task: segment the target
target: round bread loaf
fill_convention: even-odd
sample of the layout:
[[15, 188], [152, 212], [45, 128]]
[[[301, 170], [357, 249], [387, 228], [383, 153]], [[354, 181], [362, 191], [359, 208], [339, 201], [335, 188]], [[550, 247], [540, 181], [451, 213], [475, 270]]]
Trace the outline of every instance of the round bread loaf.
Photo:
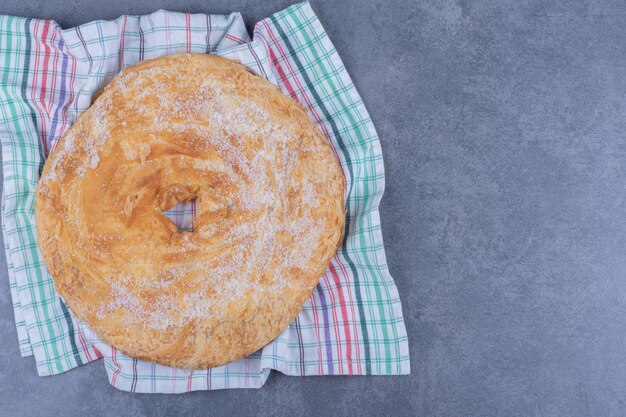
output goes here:
[[[340, 241], [345, 218], [343, 173], [330, 143], [309, 118], [303, 108], [263, 78], [254, 75], [237, 62], [208, 55], [172, 55], [140, 63], [117, 76], [65, 134], [46, 161], [36, 193], [36, 226], [38, 243], [56, 287], [73, 313], [108, 343], [133, 357], [179, 368], [198, 369], [219, 366], [254, 353], [279, 335], [294, 319], [323, 274]], [[163, 213], [180, 203], [194, 199], [198, 205], [192, 232], [182, 231]]]

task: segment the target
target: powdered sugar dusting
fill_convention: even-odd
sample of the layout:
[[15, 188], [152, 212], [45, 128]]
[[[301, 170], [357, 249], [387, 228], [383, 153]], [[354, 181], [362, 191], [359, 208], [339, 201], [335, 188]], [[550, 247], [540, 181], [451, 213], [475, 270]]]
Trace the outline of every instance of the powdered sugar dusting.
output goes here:
[[[289, 289], [309, 287], [310, 282], [294, 278], [294, 268], [306, 275], [312, 273], [311, 260], [327, 229], [313, 213], [324, 203], [318, 194], [327, 178], [321, 171], [318, 178], [302, 178], [303, 148], [314, 157], [321, 147], [315, 142], [302, 145], [299, 127], [272, 114], [268, 103], [248, 99], [218, 75], [180, 78], [177, 69], [155, 67], [136, 72], [128, 71], [116, 79], [90, 109], [89, 125], [81, 132], [68, 133], [47, 174], [46, 181], [55, 181], [71, 172], [77, 174], [65, 180], [74, 195], [99, 191], [92, 198], [109, 217], [101, 223], [94, 222], [80, 204], [74, 204], [76, 222], [96, 235], [105, 231], [120, 240], [104, 238], [77, 240], [73, 249], [76, 259], [97, 259], [93, 266], [110, 287], [110, 297], [104, 297], [95, 314], [101, 320], [121, 316], [121, 324], [163, 331], [180, 328], [193, 320], [221, 320], [233, 309], [255, 308]], [[159, 201], [168, 193], [186, 195], [182, 188], [189, 186], [199, 201], [193, 233], [132, 228], [159, 212], [145, 207]], [[117, 163], [114, 177], [100, 178], [101, 168]], [[140, 180], [159, 172], [158, 180]], [[123, 151], [121, 156], [110, 151], [115, 145]], [[127, 94], [123, 102], [112, 99], [121, 94]], [[126, 242], [130, 242], [132, 252], [127, 254]], [[144, 195], [155, 195], [152, 199], [142, 201]], [[152, 186], [159, 182], [153, 191], [141, 189]]]

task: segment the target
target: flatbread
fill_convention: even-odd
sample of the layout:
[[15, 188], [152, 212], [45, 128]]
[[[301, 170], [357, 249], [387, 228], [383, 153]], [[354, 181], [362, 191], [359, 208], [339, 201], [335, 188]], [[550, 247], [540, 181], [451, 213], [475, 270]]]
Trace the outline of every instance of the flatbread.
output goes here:
[[[278, 336], [294, 319], [324, 273], [341, 239], [345, 216], [344, 196], [345, 180], [333, 148], [302, 107], [263, 78], [254, 75], [237, 62], [208, 55], [186, 54], [157, 58], [126, 69], [109, 84], [93, 104], [63, 136], [47, 160], [36, 192], [36, 226], [38, 243], [56, 287], [72, 312], [107, 342], [132, 357], [180, 368], [199, 369], [223, 365], [251, 354]], [[181, 202], [196, 198], [197, 210], [192, 232], [180, 231], [164, 212]]]

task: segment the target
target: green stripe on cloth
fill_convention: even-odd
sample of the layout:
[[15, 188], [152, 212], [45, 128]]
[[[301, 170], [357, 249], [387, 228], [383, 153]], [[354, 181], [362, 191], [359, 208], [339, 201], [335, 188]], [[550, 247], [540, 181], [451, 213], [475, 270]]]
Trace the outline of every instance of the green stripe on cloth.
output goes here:
[[59, 300], [60, 305], [62, 309], [64, 318], [65, 318], [68, 329], [68, 338], [71, 345], [73, 355], [77, 365], [79, 366], [83, 364], [79, 352], [76, 342], [75, 338], [76, 336], [73, 324], [68, 310], [63, 300]]

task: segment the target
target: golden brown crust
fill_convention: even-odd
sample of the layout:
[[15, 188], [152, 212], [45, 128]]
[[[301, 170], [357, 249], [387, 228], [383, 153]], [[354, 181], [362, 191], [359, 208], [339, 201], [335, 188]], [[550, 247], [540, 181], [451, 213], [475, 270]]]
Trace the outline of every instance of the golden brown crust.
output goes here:
[[[329, 142], [306, 115], [304, 109], [263, 78], [254, 76], [236, 61], [204, 55], [172, 55], [140, 63], [119, 75], [67, 132], [47, 160], [37, 189], [36, 220], [38, 242], [57, 289], [73, 312], [107, 342], [131, 356], [169, 366], [193, 369], [219, 366], [253, 353], [274, 339], [293, 320], [323, 274], [340, 241], [344, 223], [344, 177]], [[179, 202], [196, 197], [199, 206], [193, 232], [182, 232], [162, 213]]]

